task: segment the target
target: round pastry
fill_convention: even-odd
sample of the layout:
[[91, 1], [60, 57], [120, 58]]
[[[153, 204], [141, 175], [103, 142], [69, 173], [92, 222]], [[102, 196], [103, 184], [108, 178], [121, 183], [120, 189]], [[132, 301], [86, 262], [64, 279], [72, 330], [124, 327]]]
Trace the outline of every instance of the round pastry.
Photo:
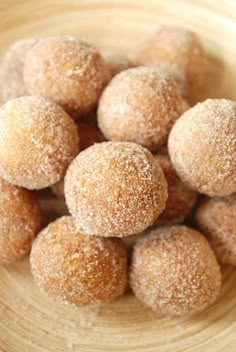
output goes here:
[[208, 99], [202, 103], [199, 103], [195, 106], [184, 113], [175, 123], [170, 133], [168, 143], [169, 154], [173, 165], [182, 181], [192, 188], [201, 193], [211, 196], [226, 196], [236, 192], [236, 103], [232, 101], [224, 99]]
[[103, 59], [98, 51], [91, 45], [72, 36], [55, 36], [40, 40], [28, 53], [25, 58], [24, 75], [24, 79], [26, 87], [31, 94], [44, 96], [53, 100], [64, 108], [68, 112], [75, 117], [79, 116], [88, 112], [95, 106], [103, 89], [110, 78], [110, 73]]
[[110, 140], [129, 141], [137, 143], [142, 145], [153, 151], [165, 143], [169, 132], [176, 119], [183, 113], [183, 100], [178, 89], [176, 84], [172, 78], [159, 69], [154, 67], [136, 67], [124, 71], [115, 76], [107, 86], [104, 91], [99, 101], [98, 114], [98, 124], [105, 137]]
[[65, 304], [72, 304], [80, 306], [109, 302], [121, 295], [124, 291], [127, 279], [127, 255], [120, 239], [114, 239], [102, 238], [94, 236], [88, 236], [76, 230], [72, 217], [68, 216], [64, 216], [48, 225], [38, 236], [33, 244], [30, 257], [31, 271], [36, 282], [42, 290], [48, 294], [54, 299]]
[[133, 290], [138, 299], [153, 309], [165, 315], [175, 316], [190, 315], [201, 311], [205, 309], [214, 302], [219, 294], [221, 286], [221, 272], [213, 251], [204, 237], [197, 231], [185, 226], [174, 226], [155, 230], [151, 232], [149, 236], [142, 239], [135, 246], [131, 261], [130, 278], [130, 283]]
[[2, 177], [12, 184], [30, 189], [40, 189], [52, 185], [62, 178], [69, 164], [78, 152], [78, 148], [79, 140], [76, 125], [67, 113], [59, 106], [51, 101], [41, 97], [31, 96], [26, 96], [11, 100], [0, 107], [0, 173]]
[[223, 198], [214, 198], [205, 200], [198, 208], [196, 214], [196, 221], [199, 228], [207, 238], [212, 246], [219, 261], [224, 264], [225, 263], [229, 264], [236, 265], [236, 194]]
[[141, 146], [133, 143], [125, 142], [103, 142], [92, 146], [79, 154], [72, 162], [67, 171], [65, 179], [65, 194], [67, 205], [76, 222], [78, 229], [89, 235], [95, 235], [111, 237], [121, 237], [137, 233], [142, 231], [152, 224], [164, 209], [167, 197], [167, 185], [161, 168], [158, 163], [150, 152]]
[[32, 194], [28, 191], [12, 185], [0, 178], [0, 263], [7, 263], [12, 262], [21, 258], [29, 252], [33, 240], [40, 229], [41, 225], [41, 212], [38, 203]]

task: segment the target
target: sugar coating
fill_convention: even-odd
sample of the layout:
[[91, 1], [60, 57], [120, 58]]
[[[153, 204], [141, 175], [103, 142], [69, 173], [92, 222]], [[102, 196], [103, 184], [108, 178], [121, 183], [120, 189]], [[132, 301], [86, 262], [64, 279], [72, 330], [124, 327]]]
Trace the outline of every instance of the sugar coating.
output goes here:
[[19, 186], [31, 189], [40, 189], [51, 185], [60, 180], [63, 176], [69, 164], [78, 152], [79, 140], [76, 125], [66, 112], [58, 105], [44, 98], [34, 96], [30, 97], [28, 96], [14, 99], [4, 104], [0, 109], [0, 175], [9, 182]]
[[114, 77], [105, 89], [99, 101], [98, 114], [98, 123], [101, 130], [107, 139], [111, 140], [130, 141], [143, 145], [151, 150], [155, 150], [166, 142], [168, 134], [173, 124], [183, 111], [183, 100], [178, 89], [176, 84], [171, 77], [167, 75], [161, 70], [155, 67], [143, 67], [130, 68], [122, 72]]
[[30, 257], [31, 271], [36, 282], [42, 290], [61, 303], [81, 306], [112, 301], [123, 293], [127, 282], [127, 255], [120, 239], [113, 239], [101, 238], [94, 236], [88, 236], [77, 231], [72, 217], [68, 216], [64, 216], [49, 224], [39, 235], [33, 244]]
[[182, 27], [166, 25], [162, 25], [155, 31], [148, 36], [141, 44], [138, 50], [136, 59], [139, 64], [144, 65], [148, 65], [159, 64], [171, 74], [178, 84], [184, 97], [191, 100], [191, 96], [202, 86], [206, 78], [207, 64], [206, 54], [199, 40], [194, 33], [187, 29]]
[[112, 77], [116, 75], [116, 74], [133, 66], [135, 65], [123, 55], [121, 53], [111, 50], [104, 50], [100, 52], [102, 56], [110, 71]]
[[21, 258], [29, 252], [33, 240], [40, 229], [41, 223], [41, 212], [38, 203], [32, 194], [28, 191], [12, 185], [0, 178], [0, 263], [9, 263]]
[[199, 207], [196, 212], [196, 221], [199, 228], [207, 238], [213, 248], [218, 259], [222, 263], [226, 263], [236, 265], [236, 194], [227, 197], [219, 198], [208, 199], [203, 202]]
[[168, 75], [172, 77], [176, 83], [180, 91], [180, 94], [184, 97], [186, 97], [187, 93], [187, 85], [185, 75], [182, 69], [179, 68], [176, 64], [168, 62], [161, 62], [154, 64], [151, 66], [157, 67]]
[[[84, 119], [83, 121], [79, 120], [77, 123], [78, 132], [80, 141], [80, 151], [81, 151], [96, 143], [99, 143], [105, 140], [102, 134], [94, 123], [89, 121], [89, 120]], [[52, 191], [60, 198], [64, 198], [64, 178], [58, 182], [51, 187]]]
[[226, 196], [236, 192], [236, 103], [232, 101], [224, 99], [208, 99], [204, 102], [198, 104], [186, 112], [177, 120], [170, 133], [168, 143], [169, 154], [174, 167], [182, 181], [186, 183], [189, 187], [194, 189], [201, 193], [211, 196]]
[[161, 168], [158, 163], [149, 151], [142, 147], [136, 144], [127, 142], [103, 142], [92, 146], [79, 154], [72, 162], [67, 171], [65, 179], [65, 192], [66, 202], [70, 212], [74, 216], [76, 223], [78, 229], [89, 235], [96, 235], [108, 237], [121, 237], [137, 233], [142, 231], [152, 224], [164, 209], [167, 197], [167, 185]]
[[197, 192], [191, 189], [182, 182], [179, 178], [167, 154], [157, 154], [155, 156], [163, 170], [168, 186], [168, 197], [165, 209], [162, 213], [158, 218], [156, 222], [157, 225], [169, 225], [176, 224], [182, 222], [189, 213], [193, 207], [197, 199]]
[[110, 79], [110, 74], [102, 57], [96, 48], [85, 42], [71, 36], [55, 36], [40, 40], [28, 53], [25, 60], [24, 73], [24, 79], [26, 87], [31, 94], [40, 95], [53, 100], [64, 108], [69, 113], [75, 117], [77, 117], [88, 112], [95, 106], [104, 87]]
[[151, 231], [150, 235], [139, 241], [134, 248], [131, 262], [130, 277], [130, 284], [137, 298], [154, 310], [166, 315], [174, 316], [189, 315], [199, 312], [205, 309], [214, 302], [219, 294], [221, 286], [221, 272], [213, 251], [204, 237], [197, 231], [185, 226], [172, 226]]
[[24, 38], [14, 42], [8, 49], [5, 54], [2, 58], [0, 64], [0, 101], [4, 102], [14, 98], [22, 96], [27, 95], [27, 91], [24, 84], [23, 79], [23, 68], [25, 57], [30, 48], [35, 45], [38, 39], [34, 38]]

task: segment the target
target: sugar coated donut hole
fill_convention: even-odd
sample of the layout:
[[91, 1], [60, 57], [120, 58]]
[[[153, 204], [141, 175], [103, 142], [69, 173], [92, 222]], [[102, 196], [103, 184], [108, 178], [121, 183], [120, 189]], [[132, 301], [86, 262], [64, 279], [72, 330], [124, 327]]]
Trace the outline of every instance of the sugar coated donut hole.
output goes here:
[[120, 239], [112, 239], [89, 236], [77, 231], [72, 217], [68, 216], [64, 216], [48, 225], [38, 236], [33, 245], [30, 257], [31, 271], [36, 282], [42, 290], [61, 303], [70, 304], [81, 306], [109, 302], [121, 295], [124, 291], [127, 280], [127, 255]]
[[38, 203], [32, 194], [28, 191], [18, 187], [14, 186], [0, 178], [0, 264], [9, 263], [21, 258], [29, 252], [33, 240], [40, 229], [41, 225], [41, 212]]
[[96, 104], [103, 89], [110, 78], [110, 73], [103, 59], [98, 51], [91, 45], [74, 37], [68, 36], [55, 36], [40, 40], [26, 55], [24, 70], [24, 79], [26, 87], [31, 94], [40, 95], [53, 100], [64, 108], [68, 112], [75, 117], [77, 117], [91, 110]]
[[98, 124], [105, 137], [109, 140], [131, 141], [142, 145], [153, 151], [165, 143], [169, 132], [173, 124], [183, 111], [183, 101], [176, 84], [171, 77], [167, 75], [161, 70], [155, 67], [136, 67], [124, 71], [115, 76], [104, 90], [99, 102], [98, 113]]
[[4, 102], [14, 98], [22, 96], [27, 95], [27, 91], [23, 81], [23, 69], [25, 57], [27, 53], [32, 46], [36, 44], [37, 40], [36, 38], [24, 38], [14, 42], [8, 49], [5, 54], [2, 58], [0, 64], [0, 101]]
[[79, 143], [79, 139], [76, 125], [67, 113], [58, 105], [44, 98], [35, 96], [27, 96], [11, 100], [0, 107], [0, 175], [9, 182], [19, 186], [31, 189], [40, 189], [52, 185], [62, 178], [69, 164], [78, 152]]
[[121, 53], [111, 50], [104, 50], [100, 52], [107, 65], [110, 71], [112, 77], [119, 73], [120, 72], [134, 66], [134, 64], [123, 55]]
[[205, 102], [197, 104], [182, 115], [175, 123], [169, 135], [168, 144], [169, 154], [173, 165], [182, 181], [192, 188], [201, 193], [211, 196], [226, 196], [236, 192], [236, 103], [232, 101], [224, 99], [207, 99]]
[[148, 36], [141, 44], [137, 51], [137, 55], [136, 59], [139, 64], [144, 65], [149, 65], [160, 64], [172, 75], [180, 87], [184, 97], [191, 101], [194, 100], [196, 93], [201, 87], [206, 79], [207, 67], [207, 58], [202, 46], [196, 35], [188, 29], [176, 26], [162, 25], [155, 31]]
[[[104, 137], [95, 124], [89, 122], [79, 120], [77, 123], [78, 130], [80, 142], [80, 151], [81, 151], [96, 143], [100, 143], [100, 142], [104, 141]], [[64, 178], [58, 182], [51, 187], [52, 190], [54, 194], [60, 198], [64, 198]]]
[[167, 185], [161, 168], [153, 156], [148, 150], [137, 144], [128, 142], [103, 142], [92, 146], [79, 154], [72, 162], [67, 171], [65, 179], [65, 192], [66, 202], [70, 212], [74, 216], [78, 229], [90, 235], [96, 235], [108, 237], [122, 237], [140, 232], [152, 224], [164, 209], [167, 197]]
[[190, 315], [201, 311], [205, 309], [214, 302], [219, 294], [221, 286], [221, 272], [213, 251], [205, 238], [197, 231], [187, 227], [177, 226], [162, 228], [152, 231], [150, 235], [139, 241], [134, 248], [131, 262], [130, 277], [130, 283], [134, 293], [138, 299], [156, 311], [165, 315], [175, 316]]
[[165, 208], [161, 215], [157, 218], [156, 225], [170, 225], [174, 224], [181, 223], [189, 213], [193, 207], [196, 202], [197, 198], [197, 192], [191, 189], [182, 182], [179, 178], [167, 154], [157, 154], [155, 156], [163, 170], [168, 186], [168, 197]]
[[207, 238], [212, 246], [219, 261], [224, 264], [225, 263], [229, 264], [236, 265], [236, 194], [227, 197], [219, 198], [214, 198], [205, 200], [199, 207], [196, 212], [196, 222], [199, 228]]

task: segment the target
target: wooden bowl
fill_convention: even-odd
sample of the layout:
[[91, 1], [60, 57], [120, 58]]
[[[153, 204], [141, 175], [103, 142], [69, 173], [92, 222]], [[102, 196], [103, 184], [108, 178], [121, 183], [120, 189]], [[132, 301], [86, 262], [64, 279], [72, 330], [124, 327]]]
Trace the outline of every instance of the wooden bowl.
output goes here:
[[[236, 272], [231, 266], [223, 267], [223, 287], [221, 295], [217, 302], [206, 311], [192, 318], [180, 318], [172, 319], [156, 315], [137, 301], [130, 292], [115, 302], [106, 306], [78, 309], [53, 303], [47, 296], [39, 291], [30, 275], [28, 259], [0, 269], [0, 352], [83, 351], [146, 351], [170, 352], [177, 351], [192, 352], [235, 351], [236, 315]], [[209, 54], [211, 65], [207, 84], [198, 99], [209, 97], [224, 97], [236, 99], [236, 70], [235, 66], [236, 54], [236, 23], [235, 18], [236, 4], [231, 0], [216, 1], [212, 0], [164, 0], [128, 0], [111, 1], [81, 0], [46, 0], [36, 1], [0, 0], [1, 19], [0, 24], [0, 48], [1, 54], [15, 39], [27, 36], [45, 36], [49, 34], [75, 34], [102, 48], [117, 49], [131, 57], [138, 42], [159, 23], [173, 23], [183, 25], [193, 30], [199, 35]], [[53, 199], [43, 201], [52, 205]], [[58, 211], [58, 204], [54, 210]]]

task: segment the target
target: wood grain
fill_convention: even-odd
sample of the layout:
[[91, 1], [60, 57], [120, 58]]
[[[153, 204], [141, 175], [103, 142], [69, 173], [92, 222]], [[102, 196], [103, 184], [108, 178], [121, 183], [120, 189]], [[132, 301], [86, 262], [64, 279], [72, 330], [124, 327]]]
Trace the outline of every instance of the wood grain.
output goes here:
[[[54, 303], [44, 294], [39, 292], [30, 274], [27, 258], [21, 262], [0, 268], [0, 352], [11, 352], [74, 351], [89, 352], [107, 351], [204, 352], [232, 352], [236, 350], [236, 271], [229, 266], [223, 268], [224, 283], [222, 292], [218, 301], [206, 311], [192, 318], [178, 318], [174, 319], [158, 316], [138, 302], [130, 292], [115, 302], [105, 306], [79, 309]], [[193, 1], [189, 0], [145, 0], [141, 1], [133, 0], [108, 1], [88, 0], [44, 0], [40, 1], [28, 0], [0, 0], [0, 52], [2, 53], [11, 42], [23, 36], [45, 36], [49, 34], [62, 33], [75, 34], [95, 44], [100, 48], [113, 48], [125, 53], [131, 58], [138, 42], [159, 23], [172, 23], [184, 25], [198, 33], [209, 54], [211, 62], [209, 76], [205, 88], [197, 98], [202, 99], [206, 97], [226, 97], [236, 100], [235, 84], [236, 80], [236, 70], [235, 66], [236, 52], [235, 44], [236, 40], [235, 1], [225, 0], [220, 1], [206, 0]], [[55, 197], [41, 201], [44, 207], [53, 207], [53, 212], [59, 214], [61, 208], [57, 203], [54, 207]]]

